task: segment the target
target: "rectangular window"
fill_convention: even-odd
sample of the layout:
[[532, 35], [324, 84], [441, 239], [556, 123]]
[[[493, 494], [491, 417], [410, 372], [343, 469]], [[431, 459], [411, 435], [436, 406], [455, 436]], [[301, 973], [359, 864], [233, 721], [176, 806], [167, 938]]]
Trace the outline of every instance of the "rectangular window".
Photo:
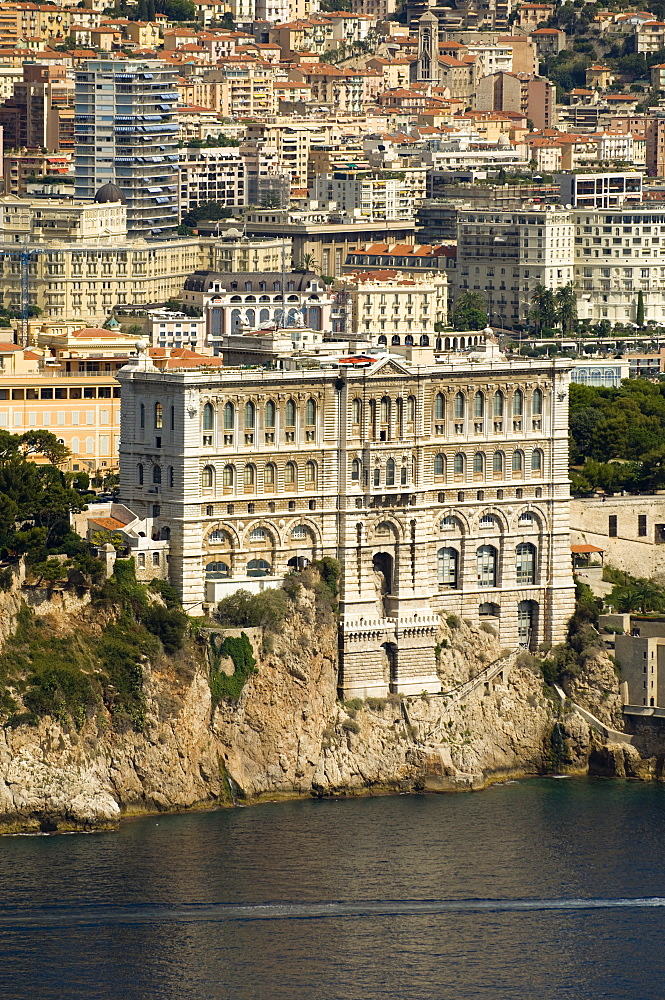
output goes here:
[[86, 424], [90, 425], [94, 425], [95, 421], [95, 415], [94, 411], [86, 411]]
[[638, 515], [638, 536], [643, 537], [647, 535], [647, 516], [642, 514]]
[[608, 531], [609, 537], [617, 537], [617, 515], [609, 515], [608, 522]]

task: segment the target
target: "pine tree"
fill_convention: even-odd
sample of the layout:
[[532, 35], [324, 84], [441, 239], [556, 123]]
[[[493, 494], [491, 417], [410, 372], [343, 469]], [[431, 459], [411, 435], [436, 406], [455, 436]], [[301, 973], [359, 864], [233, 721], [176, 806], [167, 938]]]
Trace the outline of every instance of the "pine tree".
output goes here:
[[147, 20], [151, 22], [155, 22], [156, 11], [155, 4], [155, 0], [148, 0], [147, 5]]

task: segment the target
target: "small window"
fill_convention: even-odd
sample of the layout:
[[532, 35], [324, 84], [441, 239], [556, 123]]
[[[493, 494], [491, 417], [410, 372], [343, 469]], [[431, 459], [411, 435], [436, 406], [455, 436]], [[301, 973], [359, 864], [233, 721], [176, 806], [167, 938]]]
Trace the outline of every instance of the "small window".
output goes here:
[[311, 485], [316, 483], [317, 475], [317, 470], [316, 463], [312, 461], [307, 461], [305, 468], [305, 482]]
[[521, 390], [517, 388], [513, 395], [513, 416], [518, 417], [522, 416], [523, 410], [523, 394]]
[[245, 405], [245, 430], [250, 430], [254, 429], [255, 421], [255, 409], [254, 404], [249, 400]]
[[231, 402], [227, 402], [224, 407], [224, 430], [233, 430], [234, 424], [234, 407]]
[[254, 486], [255, 480], [255, 467], [251, 464], [247, 464], [244, 469], [244, 487]]
[[535, 449], [532, 454], [531, 459], [531, 468], [533, 472], [539, 472], [542, 470], [543, 458], [543, 452], [539, 449]]
[[207, 466], [202, 470], [201, 483], [203, 489], [211, 489], [213, 485], [214, 477], [214, 472], [212, 466]]
[[354, 459], [352, 463], [351, 472], [351, 476], [352, 482], [360, 482], [361, 463], [359, 459]]
[[296, 465], [292, 462], [288, 462], [285, 467], [285, 483], [289, 485], [295, 484], [296, 480]]
[[137, 484], [141, 486], [144, 484], [144, 468], [143, 464], [137, 464]]
[[261, 541], [265, 540], [266, 536], [265, 530], [261, 527], [257, 527], [252, 529], [249, 535], [250, 541]]
[[306, 426], [314, 426], [316, 419], [316, 404], [313, 399], [309, 399], [306, 404], [305, 411], [305, 422]]
[[140, 405], [140, 428], [143, 429], [145, 428], [145, 406], [142, 402]]
[[443, 421], [445, 418], [445, 399], [442, 393], [437, 393], [435, 400], [435, 419], [438, 421]]
[[235, 471], [233, 465], [225, 465], [223, 472], [223, 486], [226, 488], [232, 488], [234, 485], [234, 481], [235, 477], [234, 475]]
[[445, 474], [445, 459], [442, 453], [435, 456], [434, 463], [434, 477], [443, 477]]
[[460, 475], [464, 473], [465, 460], [463, 454], [459, 453], [454, 456], [454, 474]]
[[296, 406], [294, 400], [288, 400], [285, 408], [286, 426], [290, 428], [295, 427], [296, 419]]
[[455, 397], [454, 404], [454, 414], [456, 418], [460, 419], [464, 418], [465, 412], [465, 398], [463, 392], [458, 392]]
[[202, 428], [205, 431], [209, 431], [213, 430], [214, 418], [214, 411], [211, 403], [206, 403], [203, 409]]
[[617, 537], [617, 515], [609, 515], [608, 520], [608, 531], [609, 537]]
[[643, 537], [647, 535], [647, 516], [641, 513], [638, 517], [638, 535]]
[[163, 424], [163, 412], [161, 403], [157, 402], [154, 407], [154, 425], [155, 429], [161, 429]]
[[352, 406], [352, 419], [353, 425], [360, 425], [362, 416], [362, 401], [358, 398], [354, 398]]
[[268, 401], [266, 405], [265, 412], [265, 424], [266, 428], [275, 428], [276, 413], [276, 409], [274, 401]]
[[162, 481], [162, 471], [159, 465], [153, 466], [152, 479], [154, 485], [160, 485]]
[[264, 473], [264, 485], [274, 485], [275, 481], [275, 465], [272, 463], [268, 463], [265, 468]]
[[478, 391], [474, 397], [474, 417], [479, 418], [484, 417], [484, 396], [482, 392]]
[[395, 486], [395, 463], [392, 458], [388, 460], [386, 466], [386, 486]]

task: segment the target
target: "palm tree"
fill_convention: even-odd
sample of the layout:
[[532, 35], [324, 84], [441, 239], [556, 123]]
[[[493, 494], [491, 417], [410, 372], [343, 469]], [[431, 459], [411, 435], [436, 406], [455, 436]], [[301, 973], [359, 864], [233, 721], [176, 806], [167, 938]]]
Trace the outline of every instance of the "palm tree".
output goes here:
[[555, 297], [553, 291], [542, 284], [535, 285], [531, 298], [533, 308], [530, 314], [539, 333], [543, 327], [551, 327], [555, 325], [557, 318], [557, 311]]
[[557, 318], [561, 325], [562, 333], [567, 336], [573, 332], [577, 319], [577, 303], [574, 285], [571, 281], [557, 291], [555, 297], [557, 310]]
[[312, 252], [303, 254], [298, 262], [294, 264], [294, 270], [299, 271], [317, 271], [318, 267], [315, 256]]

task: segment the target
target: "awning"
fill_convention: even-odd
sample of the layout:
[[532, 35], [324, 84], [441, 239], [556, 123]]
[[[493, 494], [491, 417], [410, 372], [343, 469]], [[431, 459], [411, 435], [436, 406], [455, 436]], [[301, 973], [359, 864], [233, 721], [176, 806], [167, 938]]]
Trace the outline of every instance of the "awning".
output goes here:
[[598, 547], [593, 545], [587, 544], [582, 544], [580, 545], [571, 545], [571, 552], [574, 554], [588, 554], [596, 552], [604, 552], [604, 549]]

